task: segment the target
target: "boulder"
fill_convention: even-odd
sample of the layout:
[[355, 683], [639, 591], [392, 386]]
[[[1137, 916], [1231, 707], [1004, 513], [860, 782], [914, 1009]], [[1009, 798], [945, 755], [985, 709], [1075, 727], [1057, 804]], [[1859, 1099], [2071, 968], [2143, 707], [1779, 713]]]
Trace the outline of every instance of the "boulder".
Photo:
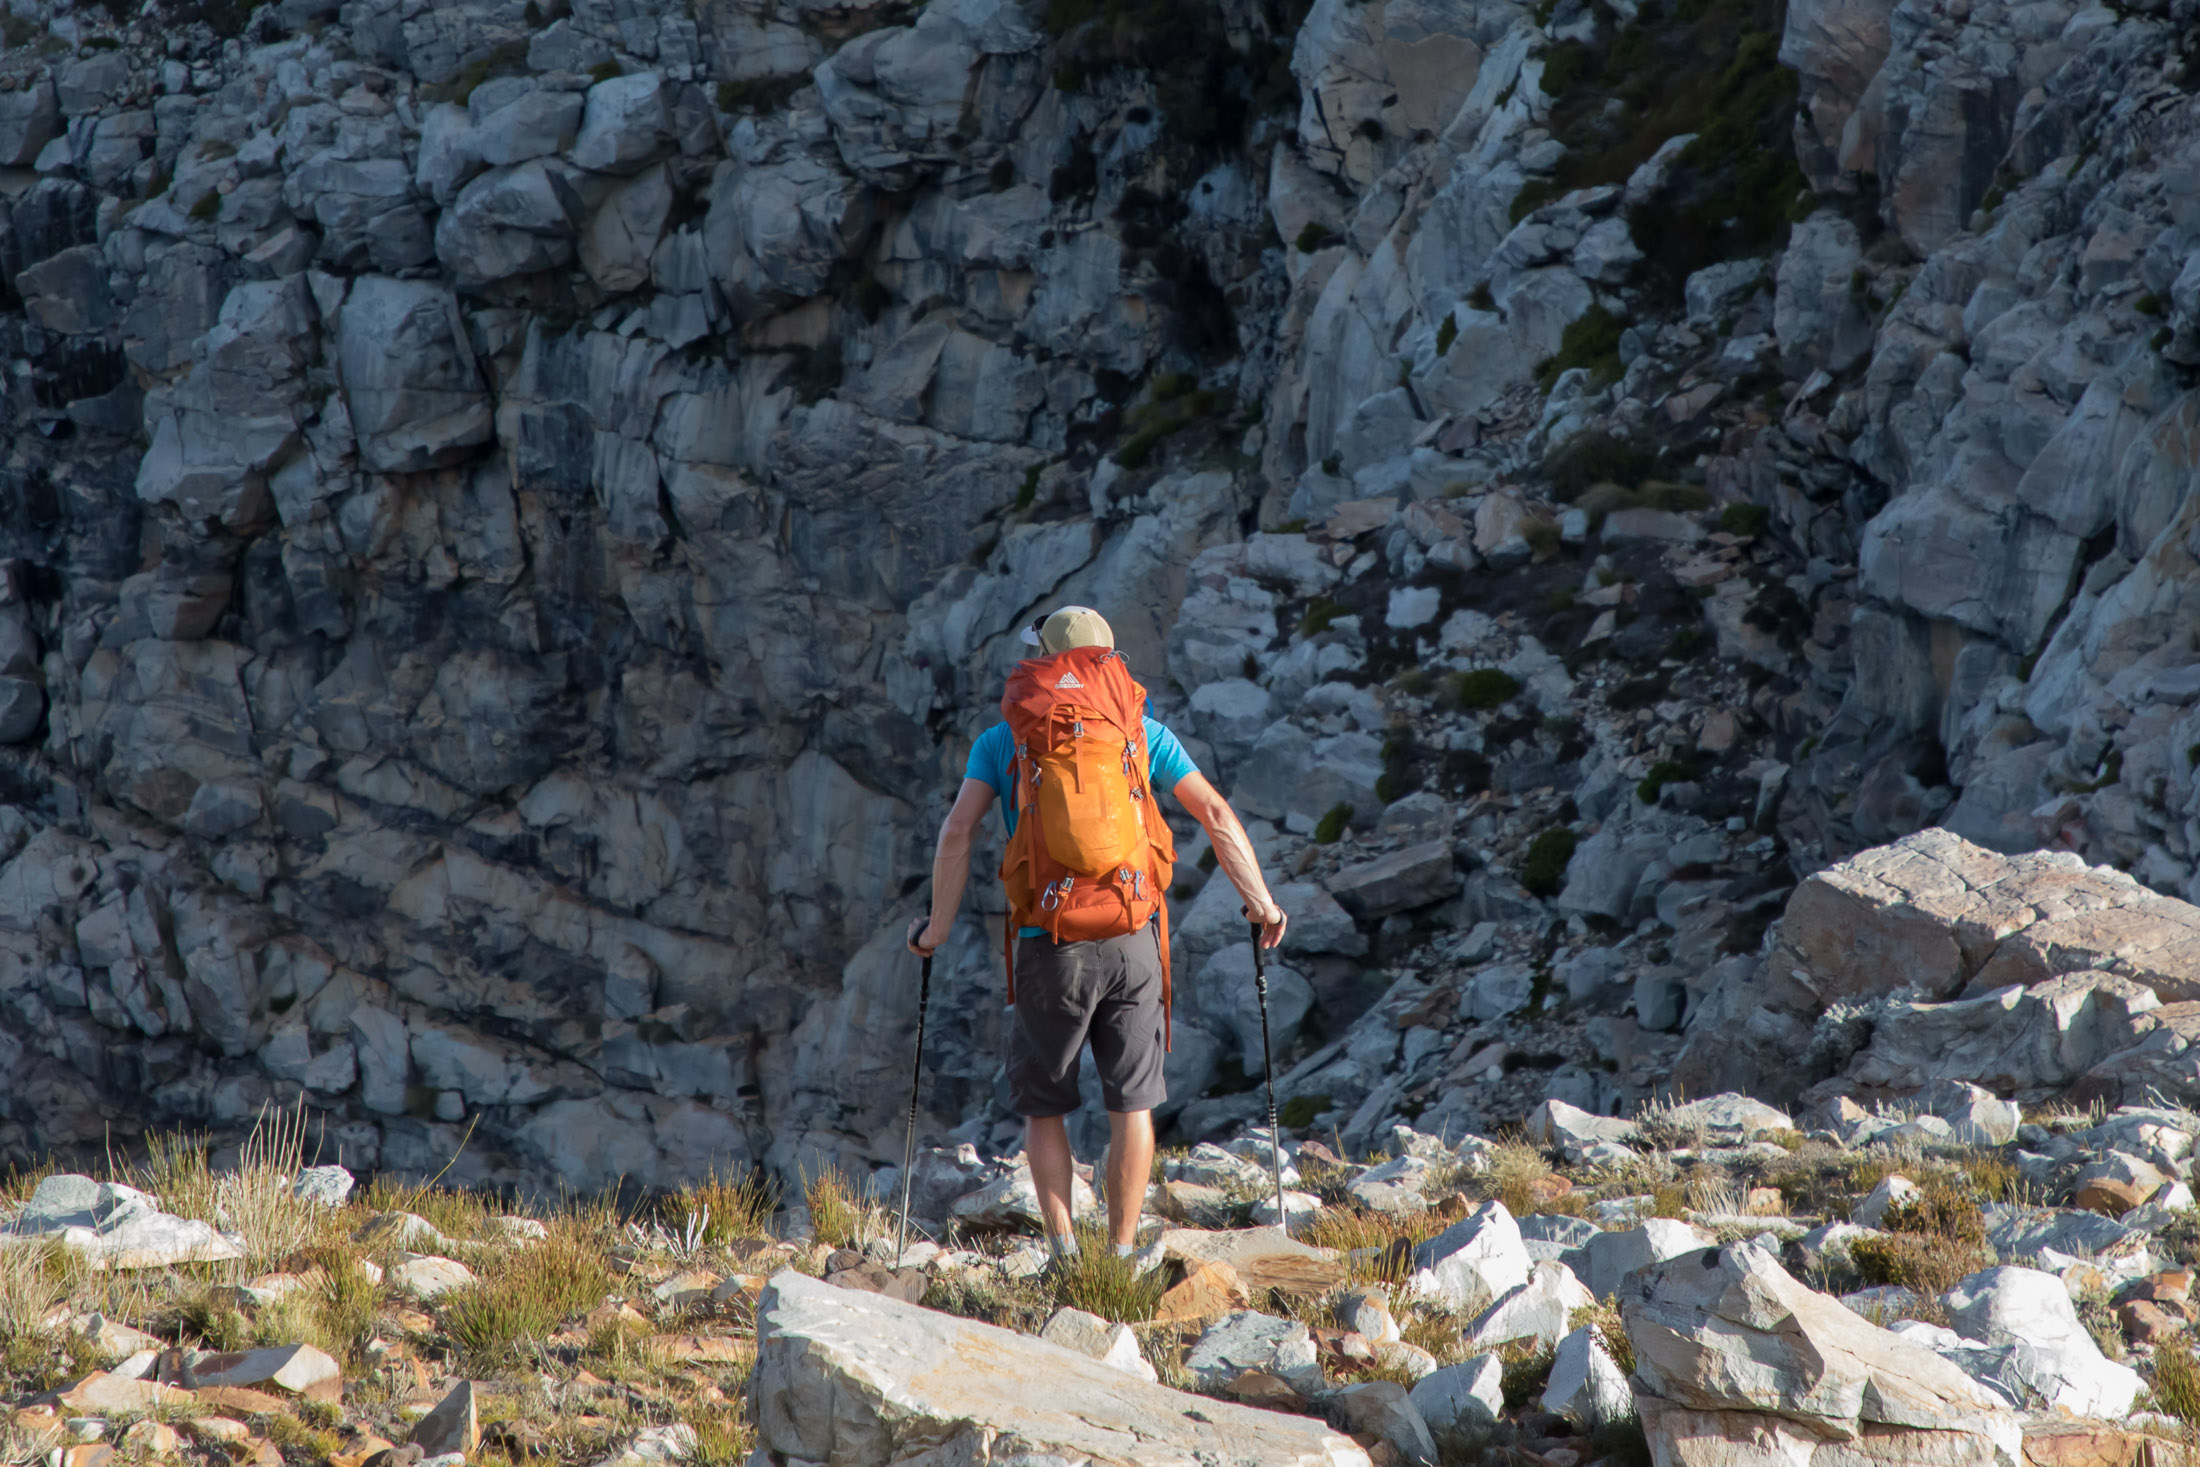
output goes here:
[[1496, 1353], [1475, 1356], [1464, 1362], [1442, 1368], [1418, 1380], [1408, 1395], [1434, 1435], [1447, 1439], [1493, 1427], [1505, 1405], [1502, 1390], [1502, 1361]]
[[1569, 1162], [1579, 1164], [1592, 1148], [1604, 1144], [1631, 1146], [1639, 1140], [1639, 1128], [1633, 1121], [1596, 1115], [1561, 1100], [1546, 1098], [1530, 1111], [1523, 1124], [1523, 1132], [1528, 1140], [1546, 1148], [1559, 1151]]
[[1437, 1166], [1421, 1157], [1408, 1154], [1371, 1168], [1348, 1184], [1347, 1193], [1361, 1206], [1385, 1216], [1402, 1217], [1425, 1211], [1432, 1203], [1426, 1191], [1433, 1185]]
[[1248, 1310], [1233, 1312], [1209, 1325], [1185, 1357], [1184, 1365], [1202, 1390], [1212, 1391], [1229, 1384], [1245, 1371], [1257, 1371], [1280, 1378], [1305, 1394], [1321, 1389], [1323, 1378], [1315, 1345], [1308, 1327], [1299, 1321], [1279, 1318]]
[[480, 1436], [476, 1393], [472, 1381], [461, 1381], [426, 1415], [415, 1424], [408, 1444], [418, 1448], [425, 1459], [455, 1454], [470, 1458], [479, 1450]]
[[87, 1176], [63, 1173], [43, 1178], [16, 1217], [0, 1229], [0, 1244], [10, 1240], [50, 1240], [84, 1259], [94, 1269], [166, 1268], [185, 1263], [226, 1261], [244, 1256], [240, 1242], [207, 1223], [159, 1212], [156, 1198], [120, 1183], [100, 1183]]
[[1503, 1296], [1478, 1316], [1464, 1332], [1468, 1344], [1478, 1350], [1491, 1350], [1516, 1340], [1535, 1340], [1539, 1348], [1552, 1347], [1568, 1331], [1574, 1312], [1595, 1305], [1598, 1298], [1582, 1285], [1564, 1263], [1547, 1261], [1533, 1264], [1528, 1282]]
[[1625, 1418], [1633, 1412], [1632, 1391], [1625, 1373], [1615, 1364], [1595, 1328], [1586, 1327], [1569, 1332], [1558, 1342], [1541, 1401], [1542, 1409], [1571, 1421], [1588, 1433]]
[[408, 1256], [387, 1271], [388, 1284], [397, 1291], [422, 1300], [431, 1300], [451, 1290], [473, 1284], [477, 1279], [471, 1270], [458, 1261], [438, 1256]]
[[[2039, 851], [2005, 857], [1935, 827], [1869, 850], [1811, 875], [1790, 896], [1776, 941], [1755, 971], [1729, 975], [1708, 999], [1674, 1068], [1674, 1083], [1691, 1091], [1737, 1088], [1777, 1100], [1793, 1096], [1828, 1072], [1798, 1063], [1812, 1026], [1831, 1004], [1862, 1004], [1902, 987], [1933, 1003], [2031, 987], [2065, 975], [2103, 973], [2143, 986], [2165, 1003], [2200, 997], [2200, 909], [2150, 890], [2122, 871], [2088, 865], [2074, 853]], [[2036, 1056], [2051, 1014], [2002, 1021], [1996, 1036], [2035, 1036], [2023, 1057]], [[1898, 1032], [1882, 1069], [1892, 1069], [1908, 1054], [1916, 1064], [1930, 1063], [1927, 1039], [1904, 1042]], [[1997, 1084], [1999, 1078], [1935, 1063], [1933, 1076]], [[1967, 1068], [1993, 1068], [1992, 1056], [1973, 1049], [1962, 1057]], [[2008, 1088], [2036, 1083], [2027, 1073]]]
[[37, 75], [27, 85], [7, 93], [0, 93], [0, 168], [23, 168], [31, 165], [63, 126], [54, 83], [47, 75]]
[[2023, 1110], [2017, 1102], [1997, 1098], [1990, 1090], [1959, 1080], [1937, 1079], [1915, 1098], [1915, 1103], [1927, 1113], [1949, 1122], [1951, 1140], [1960, 1145], [1999, 1146], [2015, 1141]]
[[670, 121], [663, 79], [654, 71], [642, 71], [598, 82], [587, 94], [585, 112], [569, 155], [575, 165], [593, 172], [626, 174], [638, 172], [659, 156], [668, 140]]
[[1361, 920], [1376, 920], [1441, 900], [1457, 892], [1460, 885], [1449, 840], [1432, 840], [1341, 869], [1326, 885], [1343, 906]]
[[1412, 1274], [1406, 1285], [1409, 1294], [1439, 1300], [1460, 1314], [1479, 1314], [1501, 1298], [1528, 1284], [1533, 1267], [1515, 1220], [1503, 1203], [1493, 1200], [1481, 1204], [1466, 1217], [1415, 1248]]
[[494, 437], [489, 402], [451, 292], [431, 282], [371, 276], [355, 281], [346, 297], [336, 337], [339, 372], [364, 468], [386, 472], [416, 472], [460, 458]]
[[1951, 1362], [1870, 1323], [1835, 1300], [1799, 1284], [1763, 1249], [1745, 1244], [1684, 1254], [1642, 1274], [1620, 1294], [1623, 1322], [1634, 1351], [1638, 1406], [1655, 1461], [1688, 1464], [1809, 1462], [1818, 1442], [1862, 1439], [1875, 1461], [1995, 1463], [2019, 1459], [2021, 1428], [2015, 1411]]
[[1668, 1218], [1649, 1218], [1630, 1228], [1599, 1232], [1561, 1258], [1595, 1298], [1602, 1299], [1619, 1293], [1638, 1276], [1662, 1262], [1705, 1247], [1715, 1241], [1687, 1222]]
[[1219, 948], [1200, 969], [1192, 989], [1197, 1009], [1236, 1040], [1241, 1065], [1248, 1076], [1264, 1075], [1267, 1048], [1283, 1054], [1295, 1043], [1301, 1026], [1314, 1004], [1314, 989], [1305, 976], [1270, 953], [1266, 961], [1268, 1046], [1264, 1047], [1262, 1035], [1262, 1010], [1256, 982], [1253, 945], [1248, 939]]
[[[1042, 1222], [1036, 1189], [1028, 1163], [1019, 1163], [1016, 1167], [954, 1202], [949, 1210], [952, 1217], [977, 1225], [1000, 1227], [1028, 1224], [1036, 1225]], [[1085, 1218], [1101, 1211], [1099, 1199], [1082, 1177], [1073, 1175], [1071, 1204], [1074, 1217]]]
[[315, 1401], [340, 1402], [343, 1384], [341, 1368], [335, 1359], [311, 1345], [297, 1344], [237, 1352], [194, 1356], [191, 1365], [193, 1386], [275, 1387], [282, 1392]]
[[2107, 1360], [2081, 1321], [2062, 1281], [2038, 1269], [2002, 1266], [1964, 1278], [1946, 1297], [1950, 1326], [1964, 1339], [1991, 1347], [2016, 1346], [2010, 1373], [2044, 1406], [2078, 1416], [2114, 1419], [2127, 1415], [2144, 1383], [2135, 1370]]
[[1115, 1369], [1149, 1382], [1158, 1381], [1158, 1374], [1141, 1352], [1136, 1337], [1125, 1324], [1110, 1322], [1090, 1313], [1072, 1308], [1063, 1308], [1050, 1317], [1038, 1334], [1041, 1339], [1076, 1351]]
[[1908, 1179], [1897, 1174], [1885, 1177], [1861, 1200], [1851, 1209], [1850, 1221], [1857, 1227], [1875, 1229], [1884, 1227], [1887, 1212], [1892, 1208], [1920, 1195], [1922, 1189]]
[[1368, 1463], [1365, 1453], [1317, 1422], [1189, 1396], [1134, 1379], [1110, 1365], [1054, 1343], [882, 1297], [834, 1289], [790, 1270], [774, 1275], [758, 1306], [758, 1351], [753, 1386], [760, 1460], [771, 1463], [886, 1460], [909, 1443], [985, 1461], [993, 1441], [1013, 1441], [1029, 1455], [1141, 1464], [1207, 1461], [1234, 1467], [1274, 1464], [1345, 1467]]
[[332, 1164], [302, 1168], [293, 1186], [294, 1196], [328, 1207], [341, 1207], [348, 1198], [356, 1182], [351, 1172], [342, 1166]]
[[1439, 1458], [1427, 1424], [1404, 1386], [1388, 1380], [1353, 1383], [1331, 1392], [1326, 1400], [1346, 1429], [1359, 1439], [1373, 1438], [1389, 1446], [1408, 1462], [1433, 1467]]

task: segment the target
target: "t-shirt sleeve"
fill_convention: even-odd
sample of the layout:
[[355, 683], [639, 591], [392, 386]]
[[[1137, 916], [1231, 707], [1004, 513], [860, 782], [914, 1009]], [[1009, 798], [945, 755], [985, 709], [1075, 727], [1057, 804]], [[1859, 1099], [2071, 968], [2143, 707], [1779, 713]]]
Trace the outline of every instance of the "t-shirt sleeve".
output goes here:
[[1005, 806], [1010, 798], [1011, 737], [1006, 722], [996, 724], [979, 736], [972, 745], [965, 772], [966, 779], [981, 781], [989, 785]]
[[1149, 781], [1152, 787], [1164, 793], [1171, 792], [1185, 776], [1199, 772], [1196, 765], [1173, 732], [1155, 720], [1147, 718], [1144, 722], [1149, 754]]

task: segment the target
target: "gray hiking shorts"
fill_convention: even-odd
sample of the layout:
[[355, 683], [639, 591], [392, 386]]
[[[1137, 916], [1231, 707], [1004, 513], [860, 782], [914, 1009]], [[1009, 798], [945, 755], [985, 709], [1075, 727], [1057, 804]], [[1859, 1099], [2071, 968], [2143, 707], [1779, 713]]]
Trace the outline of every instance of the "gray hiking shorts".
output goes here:
[[1045, 935], [1019, 937], [1015, 952], [1015, 995], [1008, 1047], [1007, 1075], [1014, 1110], [1027, 1118], [1064, 1116], [1080, 1108], [1080, 1052], [1090, 1042], [1106, 1110], [1123, 1113], [1150, 1110], [1165, 1099], [1165, 1049], [1162, 971], [1156, 928], [1152, 926], [1124, 936], [1058, 945]]

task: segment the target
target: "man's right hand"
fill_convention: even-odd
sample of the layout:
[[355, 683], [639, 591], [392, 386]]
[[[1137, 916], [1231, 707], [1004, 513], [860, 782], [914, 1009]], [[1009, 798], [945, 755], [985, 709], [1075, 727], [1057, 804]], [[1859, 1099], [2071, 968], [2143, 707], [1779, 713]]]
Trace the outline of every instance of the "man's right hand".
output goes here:
[[1271, 901], [1263, 913], [1256, 913], [1249, 905], [1243, 909], [1249, 922], [1257, 922], [1260, 926], [1260, 946], [1266, 950], [1273, 950], [1281, 944], [1288, 922], [1286, 912]]
[[928, 915], [914, 918], [909, 928], [907, 942], [908, 950], [921, 958], [930, 958], [947, 939], [948, 933], [945, 929], [935, 930]]

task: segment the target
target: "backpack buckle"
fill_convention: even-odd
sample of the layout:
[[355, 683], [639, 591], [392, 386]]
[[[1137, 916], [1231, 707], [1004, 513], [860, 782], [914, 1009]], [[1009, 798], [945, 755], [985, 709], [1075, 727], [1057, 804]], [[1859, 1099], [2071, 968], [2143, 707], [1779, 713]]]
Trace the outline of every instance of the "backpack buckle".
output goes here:
[[1050, 883], [1043, 893], [1039, 904], [1042, 910], [1053, 910], [1067, 897], [1073, 885], [1074, 876], [1065, 876], [1056, 882]]

